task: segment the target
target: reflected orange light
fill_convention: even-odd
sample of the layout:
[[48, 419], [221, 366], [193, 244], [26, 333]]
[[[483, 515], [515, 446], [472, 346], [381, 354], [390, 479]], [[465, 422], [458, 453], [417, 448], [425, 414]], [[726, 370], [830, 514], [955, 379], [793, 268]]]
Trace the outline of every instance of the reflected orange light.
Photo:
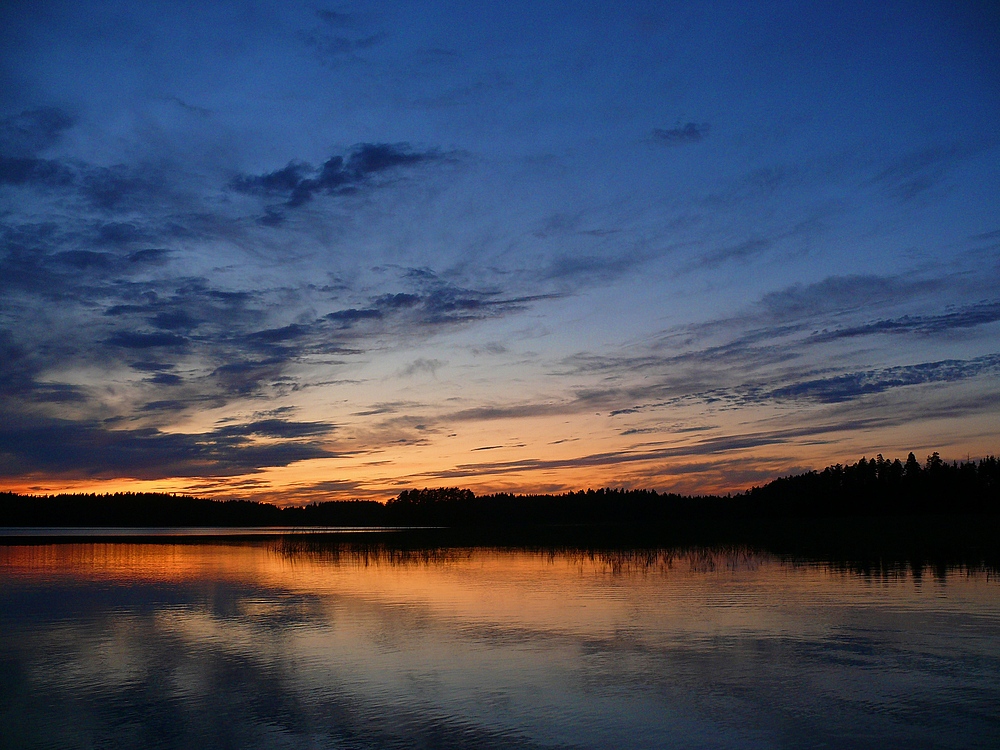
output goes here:
[[[779, 629], [793, 626], [785, 620], [809, 614], [808, 603], [828, 599], [862, 607], [881, 601], [898, 608], [926, 607], [928, 586], [938, 589], [952, 601], [966, 600], [1000, 612], [995, 582], [984, 575], [955, 574], [942, 581], [929, 576], [917, 583], [905, 572], [892, 579], [868, 580], [815, 565], [793, 565], [772, 557], [741, 551], [720, 552], [700, 551], [600, 555], [471, 549], [402, 553], [375, 547], [363, 552], [335, 546], [322, 551], [305, 551], [276, 542], [248, 543], [155, 544], [105, 543], [0, 546], [0, 583], [59, 581], [101, 585], [235, 583], [279, 594], [290, 593], [332, 602], [341, 596], [383, 607], [416, 607], [434, 617], [466, 622], [493, 622], [552, 630], [610, 631], [623, 622], [667, 617], [675, 625], [700, 629], [708, 612], [719, 627]], [[814, 626], [806, 622], [795, 622], [798, 632]], [[717, 606], [739, 600], [742, 607]]]

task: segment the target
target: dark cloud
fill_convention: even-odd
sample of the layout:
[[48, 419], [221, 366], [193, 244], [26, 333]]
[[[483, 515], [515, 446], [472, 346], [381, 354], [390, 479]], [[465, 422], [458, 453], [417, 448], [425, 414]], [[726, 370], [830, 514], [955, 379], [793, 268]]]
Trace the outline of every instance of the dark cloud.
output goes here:
[[388, 402], [374, 405], [369, 409], [352, 413], [352, 416], [371, 416], [389, 414], [395, 414], [412, 405], [406, 402]]
[[31, 185], [47, 187], [65, 187], [75, 183], [75, 175], [73, 171], [59, 162], [31, 157], [12, 157], [0, 156], [0, 184], [15, 185]]
[[96, 235], [96, 240], [102, 244], [119, 245], [126, 245], [147, 240], [149, 236], [147, 232], [141, 229], [135, 223], [119, 221], [111, 221], [98, 224]]
[[228, 437], [248, 437], [255, 436], [273, 438], [289, 439], [327, 435], [336, 428], [333, 424], [322, 422], [302, 422], [271, 418], [241, 424], [224, 426], [216, 429], [213, 434]]
[[544, 280], [571, 280], [575, 281], [598, 280], [604, 281], [618, 277], [639, 266], [649, 260], [649, 256], [635, 252], [620, 253], [614, 252], [606, 254], [561, 254], [555, 257], [541, 275]]
[[310, 327], [299, 324], [290, 324], [279, 328], [267, 329], [253, 332], [247, 335], [247, 339], [252, 342], [260, 342], [268, 344], [285, 342], [303, 338], [310, 332]]
[[64, 111], [53, 107], [42, 107], [22, 112], [17, 115], [0, 120], [0, 154], [10, 157], [30, 157], [56, 144], [67, 130], [75, 124], [75, 118]]
[[[802, 353], [805, 346], [821, 344], [824, 336], [836, 337], [838, 323], [845, 330], [857, 328], [859, 335], [864, 326], [844, 326], [842, 320], [853, 320], [882, 308], [891, 308], [940, 295], [951, 283], [949, 279], [867, 275], [832, 276], [810, 284], [797, 284], [763, 295], [761, 299], [732, 317], [718, 318], [664, 332], [654, 349], [683, 353], [675, 355], [684, 358], [698, 356], [697, 352], [683, 350], [714, 342], [700, 351], [707, 357], [731, 359], [732, 355], [749, 356], [754, 351], [764, 355], [787, 351], [790, 345]], [[975, 305], [976, 311], [954, 311], [953, 323], [985, 319], [990, 313]], [[664, 355], [658, 353], [650, 356], [650, 365], [663, 360]], [[716, 344], [720, 336], [736, 336], [726, 343]], [[790, 337], [808, 333], [810, 338], [791, 341]], [[602, 367], [599, 357], [589, 363]], [[931, 316], [927, 316], [927, 329], [932, 328]], [[987, 307], [993, 303], [981, 303]]]
[[816, 333], [813, 338], [819, 341], [823, 341], [881, 334], [914, 333], [930, 335], [946, 333], [962, 329], [972, 328], [1000, 321], [1000, 301], [989, 301], [966, 306], [936, 315], [906, 315], [898, 318], [877, 320], [869, 323]]
[[[939, 295], [949, 280], [870, 276], [831, 277], [810, 285], [797, 285], [769, 294], [737, 316], [671, 330], [650, 344], [615, 356], [581, 353], [563, 360], [564, 369], [558, 375], [598, 375], [609, 387], [577, 391], [575, 399], [559, 406], [563, 410], [585, 412], [591, 407], [606, 408], [612, 416], [622, 417], [699, 402], [717, 408], [733, 409], [760, 404], [795, 401], [832, 404], [854, 401], [909, 386], [954, 383], [999, 372], [997, 353], [965, 360], [944, 360], [878, 368], [858, 368], [856, 355], [844, 351], [839, 361], [817, 366], [829, 341], [884, 334], [948, 335], [960, 330], [993, 324], [1000, 320], [1000, 304], [996, 300], [950, 308], [939, 314], [907, 315], [832, 328], [828, 325], [843, 319], [854, 320], [878, 308], [910, 304], [922, 297]], [[646, 423], [628, 427], [646, 430]]]
[[343, 329], [351, 328], [356, 323], [366, 320], [381, 320], [384, 316], [383, 312], [375, 308], [361, 309], [352, 308], [330, 313], [323, 317], [337, 324]]
[[[57, 400], [52, 398], [63, 388], [62, 393], [80, 393], [72, 386], [56, 386], [37, 382], [42, 369], [35, 353], [16, 339], [13, 331], [0, 329], [0, 397], [15, 399], [19, 401], [38, 400], [43, 402]], [[0, 405], [0, 417], [4, 416]]]
[[281, 226], [286, 222], [286, 218], [285, 214], [277, 210], [273, 207], [267, 207], [265, 210], [265, 214], [256, 220], [258, 224], [272, 228]]
[[218, 367], [212, 372], [212, 376], [222, 389], [230, 395], [248, 396], [258, 393], [266, 383], [273, 383], [281, 377], [285, 367], [292, 358], [291, 356], [274, 356], [266, 359], [229, 362]]
[[87, 395], [84, 389], [70, 384], [38, 383], [34, 383], [29, 395], [33, 401], [41, 403], [82, 403], [87, 401]]
[[389, 294], [376, 297], [373, 301], [376, 306], [392, 310], [396, 310], [402, 308], [411, 308], [419, 304], [421, 300], [420, 295], [405, 293], [398, 293], [396, 294]]
[[[355, 146], [345, 157], [334, 155], [318, 168], [303, 162], [291, 162], [282, 169], [260, 175], [240, 175], [230, 182], [230, 188], [242, 193], [283, 199], [288, 207], [301, 206], [318, 194], [346, 194], [354, 192], [371, 183], [375, 176], [400, 168], [440, 160], [444, 157], [437, 151], [414, 152], [407, 143], [391, 144], [375, 144], [366, 143]], [[272, 211], [262, 221], [272, 226], [281, 224], [280, 213]]]
[[163, 194], [167, 181], [163, 175], [148, 169], [135, 169], [122, 165], [117, 165], [110, 167], [94, 167], [86, 169], [81, 176], [80, 193], [95, 207], [104, 211], [136, 209], [143, 207]]
[[[305, 423], [272, 419], [222, 427], [206, 433], [167, 433], [151, 428], [127, 429], [107, 429], [102, 423], [33, 417], [6, 419], [0, 427], [0, 477], [41, 471], [62, 476], [156, 478], [176, 476], [223, 476], [257, 471], [262, 467], [286, 465], [303, 460], [337, 455], [317, 442], [302, 438], [321, 438], [334, 428], [326, 423]], [[252, 438], [268, 438], [276, 442], [265, 442]]]
[[806, 399], [826, 403], [837, 403], [905, 386], [932, 383], [956, 382], [983, 374], [1000, 372], [1000, 355], [989, 355], [968, 360], [946, 360], [848, 373], [826, 378], [815, 379], [796, 383], [762, 394], [760, 400]]
[[170, 182], [162, 171], [144, 167], [134, 168], [123, 165], [96, 167], [76, 162], [60, 161], [26, 156], [7, 156], [0, 153], [0, 185], [31, 187], [45, 192], [57, 191], [61, 194], [70, 191], [92, 207], [104, 212], [145, 209], [161, 205], [170, 192]]
[[720, 360], [712, 351], [696, 351], [676, 356], [584, 361], [584, 365], [600, 372], [648, 371], [641, 384], [578, 392], [576, 400], [552, 407], [565, 412], [585, 412], [597, 406], [610, 407], [609, 416], [625, 416], [697, 402], [731, 408], [778, 402], [799, 401], [832, 404], [843, 403], [908, 386], [959, 382], [980, 376], [1000, 374], [1000, 353], [964, 360], [945, 360], [882, 368], [831, 373], [829, 367], [821, 374], [807, 367], [774, 369], [771, 365], [800, 359], [800, 355], [777, 346], [774, 352], [764, 349], [759, 368], [741, 360], [755, 353]]
[[189, 332], [198, 326], [200, 322], [193, 317], [189, 311], [182, 309], [160, 312], [148, 319], [147, 319], [150, 324], [159, 329]]
[[689, 122], [670, 129], [662, 129], [658, 128], [653, 130], [653, 138], [659, 142], [669, 145], [678, 145], [701, 142], [707, 136], [710, 130], [710, 123], [699, 123]]
[[189, 342], [185, 337], [169, 333], [147, 333], [128, 331], [118, 331], [106, 339], [105, 343], [111, 346], [130, 349], [175, 348], [184, 346]]
[[368, 309], [360, 312], [372, 319], [384, 318], [389, 323], [395, 322], [418, 330], [424, 327], [430, 328], [445, 325], [459, 325], [478, 320], [493, 318], [526, 309], [531, 303], [560, 296], [551, 294], [516, 297], [505, 297], [500, 291], [463, 288], [450, 283], [427, 269], [412, 268], [407, 270], [407, 280], [413, 283], [420, 291], [380, 295], [372, 299]]
[[183, 380], [180, 376], [170, 373], [164, 372], [160, 372], [148, 379], [148, 382], [158, 385], [171, 386], [182, 384]]
[[[6, 393], [16, 393], [23, 402], [75, 401], [92, 409], [103, 408], [99, 392], [48, 384], [44, 372], [73, 366], [124, 367], [148, 376], [133, 382], [137, 413], [158, 413], [158, 419], [205, 404], [220, 407], [232, 399], [274, 396], [311, 385], [299, 371], [290, 376], [290, 365], [318, 355], [354, 356], [368, 350], [374, 337], [407, 340], [433, 335], [445, 326], [460, 326], [524, 309], [536, 298], [504, 297], [496, 291], [456, 287], [427, 269], [407, 269], [402, 280], [415, 290], [381, 294], [356, 307], [345, 307], [311, 319], [300, 314], [295, 322], [274, 321], [274, 313], [311, 292], [303, 288], [252, 292], [217, 289], [205, 278], [163, 276], [160, 269], [172, 259], [170, 251], [160, 248], [133, 249], [129, 246], [148, 239], [146, 231], [130, 222], [102, 221], [73, 234], [52, 225], [0, 227], [7, 242], [0, 260], [0, 271], [6, 272], [0, 299], [7, 299], [19, 289], [18, 304], [51, 309], [56, 301], [61, 311], [52, 328], [24, 328], [9, 335], [11, 345], [32, 355], [19, 361], [8, 356]], [[369, 160], [365, 169], [391, 168]], [[155, 278], [146, 277], [147, 270], [156, 268]], [[183, 361], [184, 375], [174, 369]]]
[[167, 363], [147, 361], [139, 361], [130, 363], [131, 368], [141, 372], [159, 372], [174, 369], [175, 365], [171, 363]]
[[420, 313], [418, 320], [427, 325], [455, 324], [496, 317], [508, 313], [526, 309], [529, 304], [539, 300], [552, 298], [557, 295], [537, 295], [526, 297], [502, 298], [495, 292], [483, 292], [447, 286], [443, 286], [422, 296], [416, 310]]

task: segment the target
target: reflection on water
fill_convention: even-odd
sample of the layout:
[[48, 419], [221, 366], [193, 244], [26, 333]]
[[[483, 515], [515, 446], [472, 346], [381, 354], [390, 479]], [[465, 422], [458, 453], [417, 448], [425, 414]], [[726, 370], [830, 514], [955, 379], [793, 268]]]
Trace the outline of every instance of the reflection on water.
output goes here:
[[74, 543], [0, 546], [0, 747], [279, 747], [283, 748], [454, 747], [997, 747], [1000, 742], [1000, 584], [988, 572], [956, 568], [930, 575], [904, 568], [869, 577], [821, 564], [795, 563], [742, 548], [598, 552], [473, 548], [423, 549], [281, 539], [224, 543]]

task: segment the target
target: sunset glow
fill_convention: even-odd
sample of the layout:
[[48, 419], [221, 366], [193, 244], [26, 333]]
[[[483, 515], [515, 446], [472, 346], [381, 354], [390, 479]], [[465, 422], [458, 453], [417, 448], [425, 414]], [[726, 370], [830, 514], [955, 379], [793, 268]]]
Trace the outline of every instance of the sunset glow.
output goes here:
[[869, 456], [973, 458], [1000, 451], [1000, 140], [1000, 16], [990, 3], [695, 3], [362, 3], [328, 6], [311, 3], [9, 3], [0, 10], [0, 487], [23, 493], [160, 491], [291, 504], [353, 498], [385, 500], [410, 487], [462, 486], [479, 492], [555, 492], [608, 485], [696, 493], [738, 491], [785, 474]]

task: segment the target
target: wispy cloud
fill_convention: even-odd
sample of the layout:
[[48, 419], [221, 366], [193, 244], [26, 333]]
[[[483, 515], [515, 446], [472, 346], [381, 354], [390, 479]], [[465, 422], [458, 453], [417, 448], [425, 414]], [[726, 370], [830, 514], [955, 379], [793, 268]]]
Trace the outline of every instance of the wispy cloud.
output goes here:
[[680, 145], [699, 142], [708, 136], [710, 129], [709, 123], [701, 123], [689, 122], [683, 125], [678, 125], [673, 128], [657, 128], [653, 130], [653, 137], [659, 142], [669, 145]]
[[[318, 168], [304, 162], [290, 162], [282, 169], [259, 175], [240, 175], [232, 180], [229, 187], [238, 192], [283, 200], [286, 207], [293, 208], [308, 203], [316, 194], [343, 195], [354, 193], [363, 187], [373, 187], [373, 178], [400, 169], [447, 158], [437, 151], [413, 151], [408, 144], [365, 144], [356, 145], [346, 156], [333, 155]], [[275, 218], [279, 215], [272, 211]]]
[[970, 329], [1000, 321], [1000, 301], [988, 301], [960, 307], [939, 314], [907, 315], [895, 318], [877, 320], [859, 325], [841, 328], [814, 334], [815, 339], [823, 341], [883, 334], [905, 334], [912, 333], [928, 335], [945, 334], [963, 329]]
[[399, 370], [396, 376], [405, 378], [414, 376], [420, 374], [427, 374], [435, 377], [438, 370], [446, 365], [446, 362], [436, 359], [418, 358]]
[[902, 201], [912, 200], [939, 183], [957, 161], [968, 155], [969, 149], [956, 146], [937, 145], [911, 152], [894, 159], [871, 179], [873, 183], [883, 188]]
[[805, 399], [826, 403], [835, 403], [855, 399], [868, 394], [879, 393], [892, 389], [920, 384], [957, 382], [984, 374], [1000, 374], [1000, 353], [967, 360], [945, 360], [839, 374], [834, 376], [797, 382], [766, 392], [758, 392], [755, 397], [759, 400]]

